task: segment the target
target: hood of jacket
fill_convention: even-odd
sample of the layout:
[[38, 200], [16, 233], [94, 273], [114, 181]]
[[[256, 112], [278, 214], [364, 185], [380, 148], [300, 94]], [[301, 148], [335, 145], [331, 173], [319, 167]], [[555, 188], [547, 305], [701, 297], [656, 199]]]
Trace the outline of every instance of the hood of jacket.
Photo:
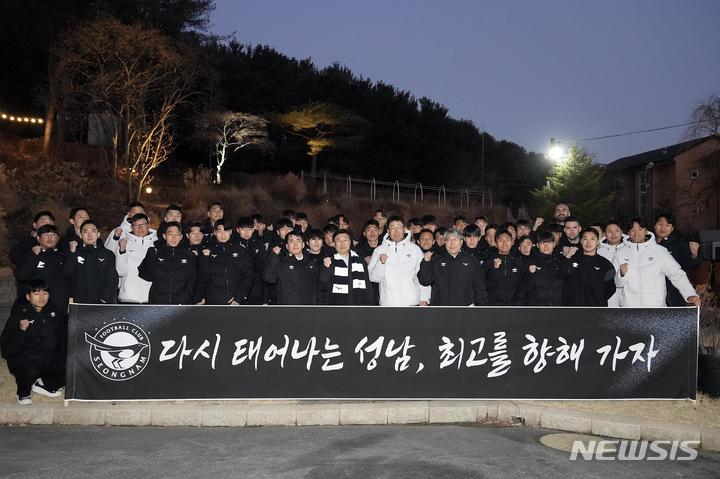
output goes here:
[[646, 249], [655, 245], [657, 245], [654, 233], [648, 232], [645, 237], [645, 241], [641, 243], [634, 243], [630, 241], [629, 236], [623, 240], [623, 244], [627, 247], [636, 249], [641, 250]]
[[[408, 230], [405, 231], [405, 236], [402, 241], [398, 242], [399, 245], [404, 244], [412, 243], [412, 233]], [[386, 233], [384, 237], [383, 238], [383, 243], [387, 246], [392, 246], [395, 242], [389, 238], [389, 233]]]

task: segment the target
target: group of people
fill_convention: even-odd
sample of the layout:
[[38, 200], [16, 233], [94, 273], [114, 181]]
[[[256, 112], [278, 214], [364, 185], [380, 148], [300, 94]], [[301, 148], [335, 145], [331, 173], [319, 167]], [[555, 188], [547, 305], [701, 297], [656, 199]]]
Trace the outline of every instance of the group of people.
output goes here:
[[305, 213], [286, 210], [275, 224], [267, 226], [261, 214], [240, 218], [235, 225], [225, 217], [222, 203], [210, 203], [205, 221], [185, 223], [181, 206], [168, 205], [156, 231], [142, 203], [131, 203], [121, 223], [101, 242], [100, 229], [85, 206], [70, 210], [68, 230], [61, 236], [50, 211], [36, 213], [30, 233], [10, 251], [18, 288], [18, 299], [0, 337], [0, 349], [17, 381], [19, 403], [30, 404], [30, 391], [57, 396], [65, 378], [57, 367], [64, 350], [68, 303], [110, 304], [263, 305], [498, 306], [511, 305], [645, 307], [699, 305], [700, 300], [686, 274], [700, 265], [699, 244], [682, 240], [674, 231], [675, 221], [670, 213], [659, 214], [652, 225], [639, 217], [622, 224], [616, 221], [583, 225], [564, 202], [557, 205], [552, 223], [541, 220], [491, 224], [484, 215], [472, 220], [458, 215], [451, 226], [441, 226], [433, 215], [408, 220], [376, 210], [357, 235], [353, 234], [347, 217], [341, 213], [329, 219], [322, 229], [312, 228]]

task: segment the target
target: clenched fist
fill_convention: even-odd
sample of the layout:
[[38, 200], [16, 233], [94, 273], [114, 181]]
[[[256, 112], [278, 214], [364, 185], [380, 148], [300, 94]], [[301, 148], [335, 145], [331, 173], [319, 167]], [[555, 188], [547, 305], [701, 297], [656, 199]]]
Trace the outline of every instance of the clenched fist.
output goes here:
[[625, 276], [627, 274], [629, 267], [630, 266], [626, 263], [622, 263], [624, 264], [621, 264], [619, 269], [620, 273], [621, 276]]
[[537, 266], [533, 264], [529, 266], [529, 272], [531, 273], [535, 273], [537, 270]]
[[330, 257], [326, 257], [325, 259], [324, 257], [323, 263], [326, 268], [330, 268], [331, 264], [332, 264], [332, 260]]
[[432, 251], [428, 251], [424, 253], [424, 260], [427, 261], [431, 261], [432, 255], [433, 257], [433, 253]]
[[121, 238], [118, 243], [120, 252], [125, 252], [127, 244], [127, 239], [125, 238]]
[[208, 249], [203, 249], [202, 252], [204, 256], [209, 256], [210, 254], [210, 250]]
[[73, 241], [69, 242], [69, 248], [70, 252], [75, 253], [77, 249], [78, 244], [77, 241]]
[[379, 259], [382, 264], [385, 264], [389, 257], [388, 255], [383, 253], [379, 255]]
[[500, 258], [494, 258], [493, 262], [493, 266], [495, 269], [499, 269], [502, 263], [502, 259]]
[[121, 236], [123, 231], [122, 228], [118, 227], [114, 229], [114, 237], [119, 237]]
[[42, 250], [41, 246], [37, 245], [36, 245], [32, 247], [32, 253], [36, 255], [39, 255]]
[[274, 248], [273, 246], [272, 252], [277, 255], [279, 255], [281, 251], [281, 248], [279, 246], [275, 246]]

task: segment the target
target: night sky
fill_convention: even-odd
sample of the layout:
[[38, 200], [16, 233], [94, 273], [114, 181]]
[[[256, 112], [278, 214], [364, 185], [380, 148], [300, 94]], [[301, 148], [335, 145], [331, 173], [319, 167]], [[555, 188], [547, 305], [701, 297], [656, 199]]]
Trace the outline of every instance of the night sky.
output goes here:
[[[720, 94], [720, 0], [511, 1], [337, 0], [242, 2], [235, 0], [218, 0], [211, 18], [213, 34], [234, 34], [239, 42], [270, 45], [282, 53], [295, 58], [311, 58], [319, 68], [338, 61], [358, 75], [391, 84], [418, 97], [425, 96], [445, 105], [453, 117], [469, 119], [496, 137], [513, 141], [532, 151], [545, 151], [551, 136], [561, 140], [587, 138], [688, 122], [695, 105], [712, 94]], [[580, 143], [603, 162], [684, 141], [684, 127], [660, 132]]]

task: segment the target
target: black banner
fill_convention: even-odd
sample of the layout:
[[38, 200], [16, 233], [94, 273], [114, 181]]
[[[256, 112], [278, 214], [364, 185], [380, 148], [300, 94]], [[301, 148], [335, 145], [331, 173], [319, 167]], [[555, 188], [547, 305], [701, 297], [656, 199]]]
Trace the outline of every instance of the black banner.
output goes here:
[[69, 329], [66, 399], [90, 400], [167, 399], [536, 399], [695, 399], [696, 391], [698, 320], [696, 308], [668, 308], [664, 309], [440, 307], [388, 308], [372, 307], [71, 305]]

